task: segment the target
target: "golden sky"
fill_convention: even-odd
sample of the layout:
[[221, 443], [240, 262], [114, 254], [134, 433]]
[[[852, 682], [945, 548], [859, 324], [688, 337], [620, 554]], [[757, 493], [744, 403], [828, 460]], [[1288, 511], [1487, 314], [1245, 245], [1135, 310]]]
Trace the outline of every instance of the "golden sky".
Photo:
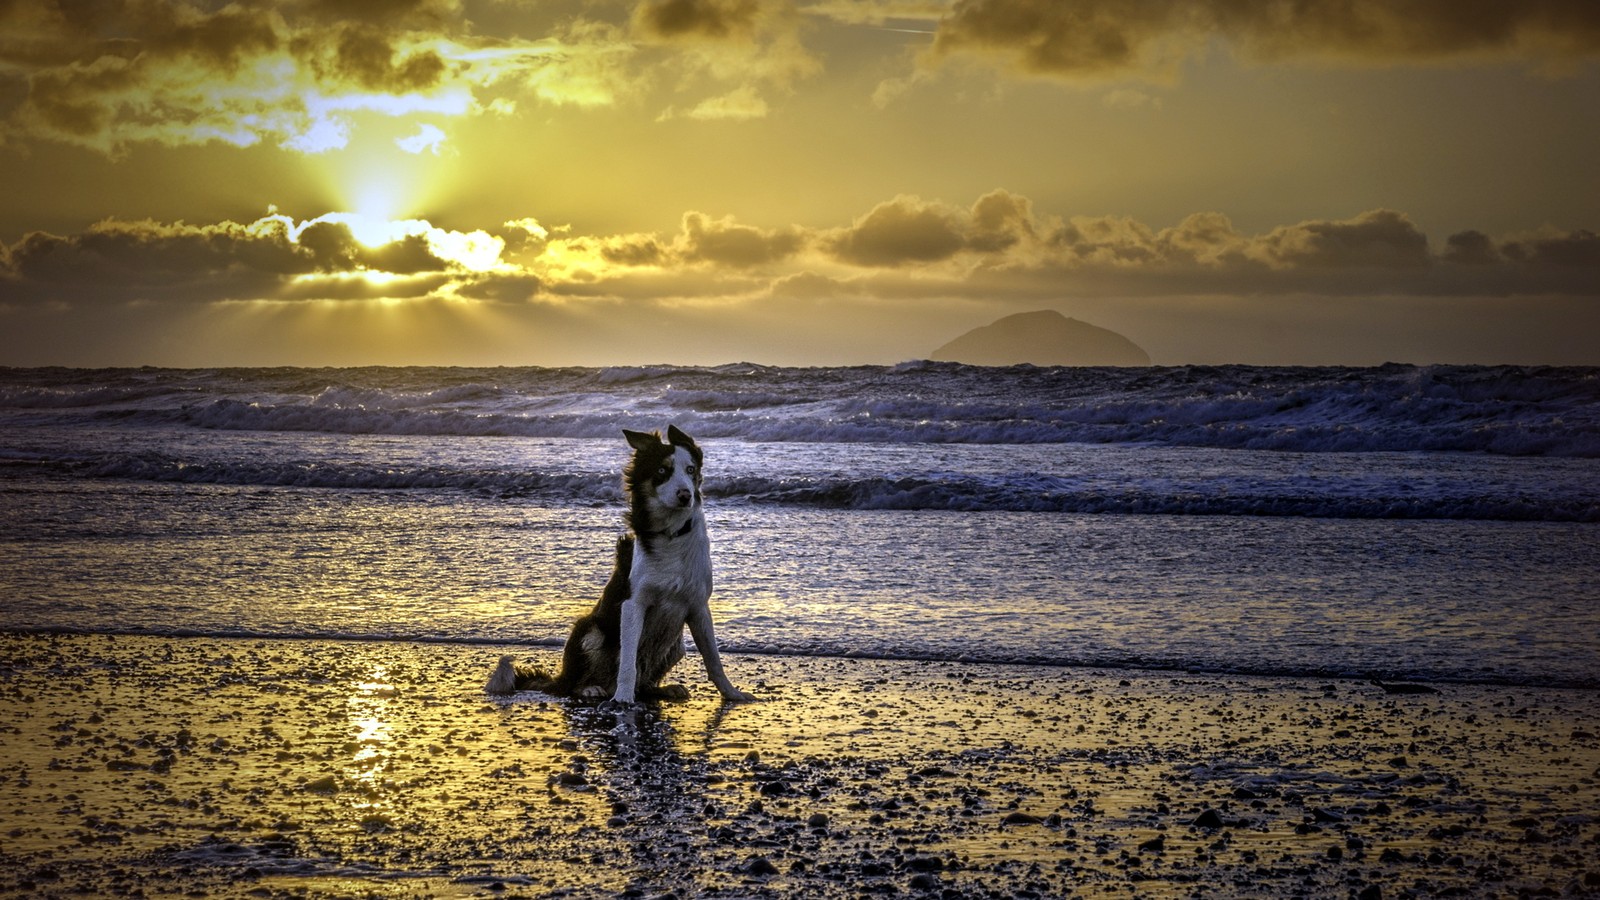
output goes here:
[[795, 0], [312, 0], [220, 3], [197, 0], [0, 1], [0, 365], [186, 365], [891, 363], [922, 356], [959, 333], [1015, 311], [1050, 308], [1126, 334], [1160, 363], [1600, 363], [1600, 5], [1590, 0], [1483, 3], [1454, 0]]

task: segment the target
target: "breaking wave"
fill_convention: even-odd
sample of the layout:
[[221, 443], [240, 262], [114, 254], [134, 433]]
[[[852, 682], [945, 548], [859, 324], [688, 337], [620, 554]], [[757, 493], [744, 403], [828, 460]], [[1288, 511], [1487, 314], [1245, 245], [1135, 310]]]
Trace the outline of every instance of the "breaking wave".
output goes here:
[[[1420, 487], [1392, 476], [1324, 478], [1313, 491], [1295, 478], [1191, 477], [1178, 481], [1144, 477], [1107, 478], [1105, 474], [1051, 475], [1034, 472], [967, 473], [956, 471], [928, 471], [902, 475], [831, 473], [805, 476], [744, 474], [707, 477], [705, 492], [717, 504], [792, 506], [834, 510], [991, 511], [1145, 515], [1206, 515], [1375, 519], [1471, 519], [1513, 521], [1600, 522], [1600, 495], [1554, 489], [1531, 495], [1524, 486], [1498, 488], [1465, 480]], [[619, 477], [613, 472], [431, 465], [392, 465], [364, 460], [277, 460], [270, 456], [201, 460], [153, 452], [98, 451], [69, 458], [0, 453], [0, 471], [29, 469], [43, 474], [172, 483], [362, 490], [450, 490], [552, 506], [593, 506], [621, 504]]]
[[1046, 443], [1128, 443], [1299, 452], [1464, 452], [1506, 455], [1600, 458], [1600, 368], [1401, 366], [1358, 368], [1185, 367], [1137, 369], [989, 368], [922, 362], [894, 367], [787, 369], [744, 364], [712, 368], [236, 370], [0, 370], [0, 425], [88, 423], [226, 430], [429, 436], [613, 437], [619, 427], [654, 428], [672, 421], [700, 436], [763, 442], [1035, 444]]

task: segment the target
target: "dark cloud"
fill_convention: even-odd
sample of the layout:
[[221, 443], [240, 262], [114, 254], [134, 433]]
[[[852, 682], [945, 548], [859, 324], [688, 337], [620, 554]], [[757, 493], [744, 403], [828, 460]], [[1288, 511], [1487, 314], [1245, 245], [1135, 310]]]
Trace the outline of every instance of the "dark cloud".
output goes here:
[[1582, 57], [1600, 54], [1600, 7], [1586, 0], [1521, 0], [1511, 3], [1440, 0], [1319, 0], [1291, 5], [1223, 1], [1213, 3], [1210, 13], [1216, 31], [1240, 44], [1252, 57], [1268, 60], [1329, 56], [1380, 62], [1433, 61], [1475, 56]]
[[68, 236], [34, 232], [0, 249], [0, 307], [58, 302], [88, 306], [139, 300], [168, 303], [426, 296], [501, 302], [567, 298], [627, 302], [682, 298], [786, 302], [826, 297], [866, 304], [916, 295], [973, 301], [1001, 295], [1042, 299], [1069, 294], [1108, 297], [1161, 296], [1494, 297], [1557, 296], [1600, 299], [1600, 236], [1589, 230], [1546, 230], [1496, 238], [1477, 231], [1458, 231], [1434, 250], [1427, 236], [1403, 213], [1378, 208], [1349, 218], [1310, 220], [1252, 235], [1240, 232], [1220, 213], [1197, 213], [1170, 227], [1156, 228], [1129, 217], [1060, 217], [1038, 213], [1025, 197], [997, 190], [964, 207], [906, 196], [886, 201], [842, 228], [758, 227], [690, 211], [670, 238], [647, 234], [552, 237], [530, 218], [505, 224], [534, 236], [514, 263], [503, 258], [504, 240], [487, 232], [448, 232], [421, 222], [392, 223], [383, 243], [371, 243], [367, 222], [336, 213], [303, 223], [276, 214], [245, 225], [107, 221]]
[[[76, 234], [63, 236], [34, 231], [0, 251], [0, 299], [71, 299], [81, 301], [168, 300], [178, 302], [299, 297], [317, 283], [334, 286], [338, 296], [368, 296], [397, 282], [438, 285], [466, 276], [460, 267], [439, 256], [425, 234], [408, 234], [375, 247], [362, 244], [345, 222], [322, 219], [296, 225], [281, 217], [269, 217], [247, 225], [231, 222], [200, 226], [139, 221], [104, 221]], [[356, 276], [379, 272], [386, 277], [358, 288], [323, 276]]]
[[747, 38], [755, 31], [760, 7], [756, 0], [645, 0], [635, 8], [633, 20], [635, 31], [647, 38], [666, 40], [723, 40]]
[[925, 203], [916, 197], [903, 196], [879, 205], [846, 229], [841, 230], [828, 241], [831, 250], [840, 260], [857, 265], [873, 267], [891, 267], [948, 260], [967, 246], [966, 229], [958, 211], [941, 204]]
[[273, 9], [232, 4], [213, 11], [185, 3], [112, 0], [90, 3], [52, 2], [48, 0], [13, 0], [0, 5], [0, 59], [27, 69], [75, 64], [88, 65], [107, 57], [130, 59], [140, 56], [167, 58], [191, 57], [231, 71], [251, 55], [274, 50], [281, 44], [283, 20]]
[[1526, 59], [1537, 64], [1591, 58], [1600, 53], [1600, 6], [1588, 0], [1531, 0], [1509, 3], [1444, 0], [1305, 0], [1290, 4], [1249, 0], [1150, 0], [1134, 4], [1111, 0], [959, 0], [939, 26], [929, 59], [936, 61], [959, 55], [975, 55], [997, 61], [1023, 74], [1089, 80], [1134, 76], [1161, 79], [1174, 78], [1180, 61], [1204, 52], [1209, 43], [1221, 39], [1240, 57], [1258, 61], [1329, 60], [1376, 64], [1423, 63], [1482, 57]]
[[1160, 36], [1194, 30], [1194, 14], [1189, 4], [1165, 3], [1124, 4], [1102, 0], [1085, 3], [1064, 3], [1051, 0], [962, 0], [939, 25], [932, 52], [936, 59], [969, 52], [1002, 57], [1023, 73], [1069, 77], [1091, 77], [1126, 71], [1157, 62], [1147, 57], [1153, 52], [1151, 46]]
[[330, 68], [337, 79], [348, 81], [369, 90], [403, 93], [430, 89], [439, 82], [446, 69], [444, 61], [433, 51], [423, 51], [401, 54], [394, 45], [392, 36], [378, 27], [363, 25], [347, 25], [339, 29], [333, 45]]
[[420, 110], [438, 114], [441, 89], [452, 88], [448, 115], [479, 114], [493, 105], [486, 97], [507, 84], [519, 84], [550, 102], [611, 103], [619, 41], [596, 38], [602, 48], [588, 53], [591, 32], [577, 27], [529, 40], [478, 35], [455, 0], [308, 0], [290, 3], [212, 3], [199, 0], [100, 0], [90, 3], [8, 1], [0, 8], [0, 140], [61, 140], [117, 156], [139, 143], [192, 144], [220, 141], [242, 146], [268, 141], [296, 150], [319, 152], [345, 145], [351, 108], [404, 116]]
[[1004, 191], [996, 191], [980, 198], [972, 207], [970, 232], [968, 242], [973, 249], [983, 252], [998, 252], [1014, 246], [1024, 239], [1034, 237], [1036, 232], [1031, 204], [1027, 199]]
[[1378, 267], [1382, 268], [1427, 266], [1431, 261], [1427, 239], [1405, 215], [1387, 209], [1365, 212], [1350, 221], [1311, 221], [1276, 229], [1256, 242], [1267, 260], [1274, 265], [1298, 267]]
[[347, 146], [363, 112], [396, 117], [504, 115], [525, 96], [555, 105], [608, 106], [666, 80], [697, 99], [684, 115], [697, 119], [752, 119], [767, 114], [766, 94], [821, 69], [799, 39], [803, 16], [786, 0], [648, 0], [639, 4], [597, 3], [477, 4], [469, 11], [462, 0], [296, 0], [280, 3], [209, 0], [96, 0], [89, 2], [0, 0], [0, 142], [67, 142], [119, 158], [140, 144], [268, 144], [315, 154]]
[[862, 294], [862, 285], [855, 283], [842, 281], [809, 271], [802, 271], [775, 279], [770, 285], [768, 293], [771, 297], [786, 300], [811, 300], [847, 296], [858, 296]]
[[361, 247], [357, 257], [359, 268], [381, 272], [407, 275], [426, 272], [440, 272], [450, 269], [450, 263], [437, 255], [424, 235], [410, 235], [376, 247]]
[[311, 16], [330, 21], [359, 21], [388, 23], [393, 26], [436, 28], [458, 20], [462, 13], [461, 4], [455, 0], [304, 0], [300, 5]]
[[[881, 272], [945, 267], [946, 278], [974, 282], [980, 272], [1006, 272], [1045, 291], [1084, 290], [1108, 295], [1275, 294], [1477, 296], [1547, 295], [1600, 296], [1600, 237], [1587, 230], [1552, 230], [1497, 240], [1475, 231], [1452, 235], [1436, 255], [1427, 237], [1408, 216], [1394, 210], [1370, 210], [1350, 218], [1309, 220], [1256, 235], [1240, 233], [1224, 214], [1211, 212], [1189, 215], [1177, 225], [1158, 229], [1130, 217], [1059, 217], [1037, 214], [1025, 198], [997, 190], [965, 208], [903, 196], [879, 205], [847, 228], [816, 232], [810, 243], [838, 262]], [[927, 280], [918, 280], [917, 290], [929, 290]]]
[[714, 219], [702, 213], [690, 211], [683, 216], [679, 233], [669, 241], [652, 234], [621, 235], [595, 239], [572, 239], [566, 245], [584, 252], [597, 253], [605, 262], [619, 266], [670, 268], [707, 265], [714, 268], [743, 269], [776, 263], [795, 255], [804, 247], [807, 237], [803, 230], [795, 227], [770, 230], [739, 224], [731, 217]]
[[1600, 235], [1588, 230], [1578, 230], [1570, 232], [1554, 232], [1506, 241], [1500, 247], [1500, 253], [1507, 258], [1518, 262], [1536, 265], [1579, 268], [1591, 268], [1600, 267]]
[[271, 11], [230, 5], [207, 15], [192, 16], [181, 14], [184, 8], [176, 5], [150, 4], [143, 8], [157, 14], [158, 22], [144, 30], [146, 50], [168, 56], [195, 59], [229, 73], [235, 72], [246, 59], [278, 49], [282, 42], [283, 21]]
[[325, 221], [311, 223], [301, 230], [297, 245], [306, 251], [311, 258], [315, 270], [325, 272], [353, 271], [357, 266], [361, 248], [348, 225], [342, 223]]
[[[597, 242], [600, 255], [605, 261], [616, 265], [633, 267], [662, 265], [668, 262], [669, 252], [654, 235], [630, 235], [604, 239]], [[591, 243], [580, 239], [570, 243], [581, 249], [586, 249]]]
[[1166, 262], [1160, 237], [1152, 228], [1129, 217], [1078, 217], [1046, 231], [1046, 244], [1052, 251], [1059, 251], [1061, 263], [1072, 265], [1103, 265], [1118, 266], [1143, 265]]
[[115, 117], [115, 108], [105, 98], [138, 86], [143, 81], [142, 68], [137, 61], [115, 56], [105, 56], [88, 65], [77, 65], [40, 72], [30, 80], [27, 97], [17, 111], [17, 117], [43, 126], [46, 130], [70, 137], [87, 138], [107, 131]]
[[866, 267], [891, 267], [933, 263], [960, 258], [970, 264], [990, 266], [1092, 268], [1220, 268], [1399, 267], [1429, 263], [1426, 238], [1401, 214], [1378, 210], [1347, 220], [1308, 221], [1255, 237], [1243, 235], [1220, 213], [1195, 213], [1177, 225], [1159, 230], [1133, 218], [1112, 216], [1060, 218], [1036, 215], [1026, 198], [996, 190], [967, 209], [905, 197], [880, 205], [848, 228], [828, 233], [822, 242], [842, 261]]
[[525, 273], [508, 274], [485, 274], [459, 284], [456, 288], [456, 295], [467, 299], [506, 303], [514, 303], [528, 300], [539, 295], [543, 288], [543, 280], [537, 276]]
[[1449, 262], [1462, 265], [1490, 265], [1502, 259], [1489, 236], [1477, 230], [1469, 230], [1450, 235], [1447, 239], [1444, 259]]
[[715, 221], [700, 213], [692, 212], [684, 216], [681, 233], [677, 246], [680, 257], [689, 261], [700, 261], [737, 268], [755, 267], [779, 261], [793, 255], [801, 249], [803, 238], [799, 229], [791, 228], [772, 231], [736, 224], [731, 217]]
[[1026, 251], [1051, 238], [1046, 232], [1060, 230], [1059, 224], [1038, 221], [1027, 198], [1000, 189], [979, 198], [969, 209], [940, 202], [929, 202], [913, 196], [901, 196], [875, 207], [848, 227], [822, 235], [820, 242], [840, 261], [867, 267], [895, 267], [943, 262], [964, 253], [999, 260]]
[[269, 225], [256, 231], [232, 222], [206, 227], [140, 222], [105, 221], [75, 235], [61, 236], [40, 232], [30, 233], [5, 251], [5, 274], [18, 281], [53, 283], [100, 283], [111, 287], [128, 282], [141, 283], [206, 276], [235, 269], [249, 269], [276, 277], [304, 273], [320, 268], [316, 251], [290, 241], [287, 229]]
[[444, 271], [450, 267], [448, 262], [436, 255], [424, 235], [413, 234], [373, 247], [360, 243], [346, 222], [324, 220], [311, 222], [301, 229], [293, 246], [298, 253], [309, 260], [314, 271], [326, 273], [346, 273], [364, 270], [403, 275]]

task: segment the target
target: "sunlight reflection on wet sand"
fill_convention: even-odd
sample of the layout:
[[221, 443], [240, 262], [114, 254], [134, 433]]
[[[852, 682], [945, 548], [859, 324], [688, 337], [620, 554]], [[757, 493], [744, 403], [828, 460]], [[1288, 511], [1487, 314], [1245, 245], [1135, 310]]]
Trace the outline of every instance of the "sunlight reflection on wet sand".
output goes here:
[[527, 694], [492, 700], [480, 692], [496, 648], [396, 643], [0, 635], [6, 674], [0, 717], [11, 763], [0, 798], [8, 860], [0, 892], [38, 895], [203, 889], [218, 897], [289, 891], [313, 896], [606, 895], [626, 890], [699, 896], [856, 896], [861, 890], [994, 894], [1188, 896], [1200, 886], [1265, 895], [1356, 892], [1372, 884], [1423, 891], [1592, 887], [1600, 874], [1583, 867], [1600, 835], [1596, 693], [1448, 684], [1438, 696], [1389, 697], [1367, 683], [812, 658], [732, 656], [730, 674], [765, 702], [722, 705], [692, 658], [674, 673], [692, 689], [689, 702], [621, 711]]

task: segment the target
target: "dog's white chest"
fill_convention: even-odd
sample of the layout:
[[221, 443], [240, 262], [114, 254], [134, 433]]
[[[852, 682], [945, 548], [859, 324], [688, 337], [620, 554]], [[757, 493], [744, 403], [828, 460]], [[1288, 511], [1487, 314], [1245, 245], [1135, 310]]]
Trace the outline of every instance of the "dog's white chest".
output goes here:
[[688, 535], [659, 544], [647, 553], [642, 542], [636, 546], [632, 569], [636, 594], [641, 589], [661, 599], [692, 604], [705, 602], [712, 592], [712, 576], [709, 541], [702, 522], [696, 522], [694, 530]]

